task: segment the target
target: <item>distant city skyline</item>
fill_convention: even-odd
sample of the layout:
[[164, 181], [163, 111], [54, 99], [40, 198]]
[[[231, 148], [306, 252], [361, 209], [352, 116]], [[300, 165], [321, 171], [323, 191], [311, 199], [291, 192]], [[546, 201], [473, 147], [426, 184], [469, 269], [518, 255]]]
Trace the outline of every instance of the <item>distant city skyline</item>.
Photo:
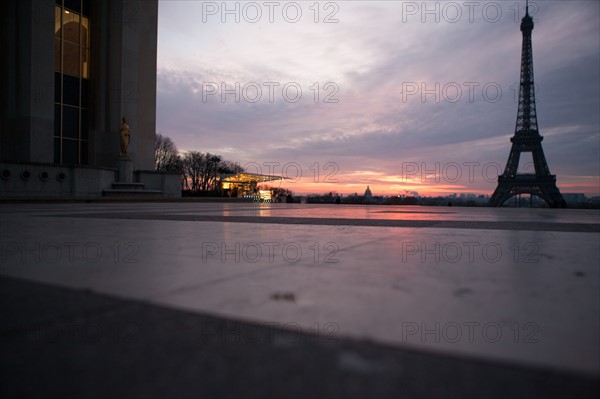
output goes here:
[[[192, 150], [215, 153], [246, 166], [247, 171], [290, 177], [282, 186], [296, 193], [362, 193], [368, 184], [374, 195], [448, 195], [454, 193], [491, 194], [505, 165], [516, 121], [521, 45], [520, 23], [526, 2], [232, 2], [168, 1], [159, 2], [157, 131], [172, 138], [182, 152]], [[600, 5], [592, 1], [530, 1], [530, 13], [534, 15], [533, 47], [539, 126], [548, 163], [562, 192], [599, 196], [600, 160], [600, 38]]]

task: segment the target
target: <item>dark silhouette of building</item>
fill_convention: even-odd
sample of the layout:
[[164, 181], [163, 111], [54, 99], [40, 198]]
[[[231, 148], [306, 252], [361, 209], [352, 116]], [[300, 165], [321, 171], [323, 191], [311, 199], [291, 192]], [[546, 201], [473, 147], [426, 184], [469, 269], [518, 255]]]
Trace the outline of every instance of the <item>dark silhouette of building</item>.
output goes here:
[[[536, 110], [532, 50], [532, 33], [534, 26], [533, 18], [528, 13], [528, 3], [526, 9], [526, 14], [522, 20], [520, 28], [523, 36], [518, 113], [515, 133], [511, 140], [512, 146], [504, 172], [498, 179], [498, 185], [489, 202], [489, 206], [500, 206], [511, 197], [522, 194], [536, 195], [544, 200], [551, 207], [565, 207], [566, 203], [556, 185], [556, 176], [551, 174], [545, 158], [541, 143], [544, 138], [539, 134]], [[520, 157], [522, 152], [530, 152], [534, 163], [535, 173], [531, 174], [519, 174], [518, 169]]]
[[[180, 178], [176, 175], [160, 174], [154, 171], [154, 153], [156, 109], [156, 76], [158, 0], [20, 0], [4, 2], [0, 10], [2, 22], [0, 38], [3, 56], [0, 62], [0, 197], [93, 197], [142, 191], [162, 196], [180, 196]], [[131, 159], [131, 182], [119, 184], [117, 158], [121, 151], [119, 129], [124, 116], [131, 133], [127, 152]]]

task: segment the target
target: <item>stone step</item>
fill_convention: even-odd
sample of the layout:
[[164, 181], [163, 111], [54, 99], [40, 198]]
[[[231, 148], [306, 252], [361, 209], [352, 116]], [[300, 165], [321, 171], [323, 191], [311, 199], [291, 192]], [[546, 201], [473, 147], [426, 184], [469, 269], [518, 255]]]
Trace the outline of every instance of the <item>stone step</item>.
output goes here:
[[143, 190], [144, 188], [144, 183], [124, 182], [116, 182], [111, 184], [113, 189], [122, 190]]
[[163, 192], [160, 190], [154, 190], [132, 189], [107, 189], [103, 191], [103, 197], [116, 197], [123, 198], [127, 197], [140, 198], [161, 198]]

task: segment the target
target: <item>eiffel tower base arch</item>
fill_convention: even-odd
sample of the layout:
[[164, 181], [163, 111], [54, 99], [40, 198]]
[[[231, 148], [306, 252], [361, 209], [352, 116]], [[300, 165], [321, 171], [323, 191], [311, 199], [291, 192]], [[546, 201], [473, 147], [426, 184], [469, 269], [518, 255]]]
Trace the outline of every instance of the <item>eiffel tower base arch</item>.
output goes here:
[[503, 176], [499, 176], [498, 185], [489, 202], [489, 206], [498, 207], [502, 206], [508, 199], [520, 194], [529, 194], [538, 196], [542, 199], [552, 208], [566, 208], [567, 204], [556, 185], [556, 177], [553, 175], [541, 177], [522, 175], [518, 175], [512, 178], [508, 178]]

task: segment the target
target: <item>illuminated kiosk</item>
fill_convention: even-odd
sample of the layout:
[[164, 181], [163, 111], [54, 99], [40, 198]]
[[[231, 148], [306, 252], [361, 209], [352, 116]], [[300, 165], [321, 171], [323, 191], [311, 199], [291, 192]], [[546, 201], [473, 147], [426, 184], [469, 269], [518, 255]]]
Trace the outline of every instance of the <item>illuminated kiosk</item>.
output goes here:
[[267, 175], [248, 173], [240, 173], [234, 174], [223, 175], [221, 178], [221, 188], [229, 197], [250, 198], [262, 201], [263, 202], [274, 202], [272, 190], [259, 190], [258, 185], [260, 183], [275, 181], [281, 181], [286, 178], [281, 176]]

